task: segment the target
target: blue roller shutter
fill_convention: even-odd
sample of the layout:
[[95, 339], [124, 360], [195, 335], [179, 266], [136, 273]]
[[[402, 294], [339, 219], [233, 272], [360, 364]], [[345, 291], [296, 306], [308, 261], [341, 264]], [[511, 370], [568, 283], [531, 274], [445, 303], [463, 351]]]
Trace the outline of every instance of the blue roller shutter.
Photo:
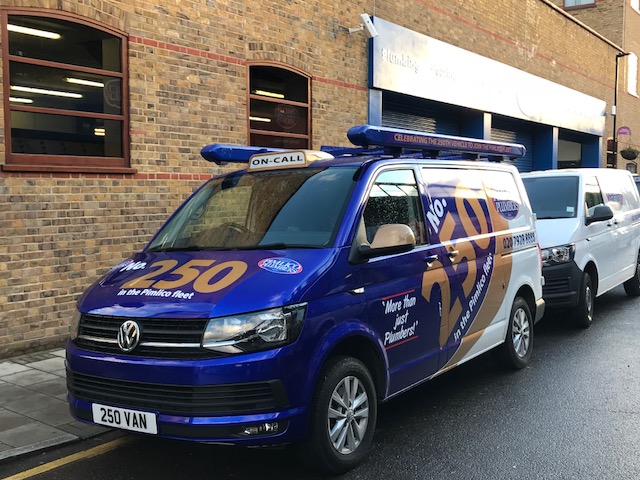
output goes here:
[[449, 107], [430, 101], [414, 97], [387, 92], [383, 93], [382, 126], [396, 128], [408, 129], [433, 133], [453, 135], [460, 135], [460, 127], [456, 111], [453, 107]]
[[491, 133], [491, 140], [523, 144], [526, 148], [526, 156], [515, 160], [514, 164], [520, 172], [530, 172], [533, 168], [533, 136], [531, 132], [522, 129], [514, 130], [514, 126], [507, 121], [503, 120], [498, 120], [494, 118]]

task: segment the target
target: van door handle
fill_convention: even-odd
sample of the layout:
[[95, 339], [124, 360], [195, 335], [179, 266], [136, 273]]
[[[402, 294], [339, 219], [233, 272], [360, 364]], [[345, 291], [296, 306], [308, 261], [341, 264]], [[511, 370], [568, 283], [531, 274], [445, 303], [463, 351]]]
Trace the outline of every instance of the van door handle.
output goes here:
[[433, 262], [437, 260], [438, 258], [438, 256], [434, 254], [434, 255], [427, 256], [424, 260], [428, 268], [429, 268], [432, 266]]
[[458, 256], [459, 252], [458, 250], [452, 250], [447, 253], [447, 254], [450, 259], [452, 259]]

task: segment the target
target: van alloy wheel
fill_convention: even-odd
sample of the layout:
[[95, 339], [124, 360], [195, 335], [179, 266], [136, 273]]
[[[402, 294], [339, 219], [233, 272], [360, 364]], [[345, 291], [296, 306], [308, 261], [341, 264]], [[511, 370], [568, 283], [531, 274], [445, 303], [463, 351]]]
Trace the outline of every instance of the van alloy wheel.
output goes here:
[[521, 358], [525, 357], [529, 350], [531, 331], [531, 325], [524, 309], [520, 308], [514, 312], [512, 322], [512, 328], [513, 344], [515, 353]]
[[355, 376], [350, 376], [343, 379], [334, 389], [328, 409], [328, 420], [327, 425], [330, 438], [336, 451], [342, 454], [349, 454], [354, 452], [360, 444], [367, 430], [369, 414], [369, 407], [368, 396], [363, 384]]
[[510, 313], [508, 326], [505, 339], [502, 345], [495, 351], [499, 359], [507, 368], [514, 369], [521, 369], [527, 365], [531, 357], [533, 345], [533, 318], [529, 304], [521, 297], [516, 297], [513, 303]]
[[591, 325], [593, 321], [595, 298], [595, 294], [590, 273], [584, 272], [582, 277], [580, 294], [577, 307], [574, 313], [574, 322], [580, 327], [587, 328]]
[[640, 252], [637, 257], [636, 264], [635, 275], [623, 283], [625, 293], [629, 296], [635, 297], [640, 296]]
[[359, 464], [364, 458], [372, 443], [376, 423], [377, 401], [375, 386], [369, 370], [359, 359], [346, 356], [337, 356], [328, 361], [319, 377], [311, 415], [309, 436], [298, 448], [301, 459], [317, 469], [333, 474], [344, 473]]

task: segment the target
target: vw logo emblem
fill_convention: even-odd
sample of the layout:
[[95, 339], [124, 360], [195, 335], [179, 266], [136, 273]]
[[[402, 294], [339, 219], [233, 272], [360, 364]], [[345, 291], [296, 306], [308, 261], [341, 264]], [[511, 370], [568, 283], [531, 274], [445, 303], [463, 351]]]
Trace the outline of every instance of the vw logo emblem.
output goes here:
[[121, 350], [125, 352], [130, 352], [138, 345], [140, 338], [140, 327], [134, 320], [126, 320], [119, 328], [117, 336], [117, 343]]

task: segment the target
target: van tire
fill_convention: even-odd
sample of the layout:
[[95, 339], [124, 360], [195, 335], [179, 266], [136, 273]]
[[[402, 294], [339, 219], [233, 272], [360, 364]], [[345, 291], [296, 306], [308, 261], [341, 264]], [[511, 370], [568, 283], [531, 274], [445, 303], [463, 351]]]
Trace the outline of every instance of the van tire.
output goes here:
[[[377, 398], [373, 380], [366, 366], [360, 360], [346, 356], [339, 356], [330, 360], [323, 369], [319, 378], [310, 415], [310, 427], [307, 439], [298, 446], [298, 453], [301, 460], [315, 469], [335, 475], [348, 471], [363, 461], [372, 443], [376, 424], [377, 408]], [[362, 429], [359, 440], [351, 435], [359, 422]], [[336, 395], [350, 407], [346, 410], [335, 400]], [[344, 390], [346, 387], [356, 388], [356, 392]], [[346, 435], [346, 442], [340, 442], [341, 435]], [[331, 415], [329, 411], [335, 411], [340, 413]], [[334, 440], [330, 435], [334, 428]]]
[[581, 328], [587, 328], [592, 324], [594, 311], [595, 299], [595, 295], [590, 274], [588, 272], [584, 272], [582, 277], [579, 298], [577, 306], [573, 316], [574, 323]]
[[635, 272], [633, 277], [632, 277], [623, 284], [625, 292], [629, 296], [635, 297], [640, 296], [640, 253], [637, 258]]
[[533, 319], [529, 305], [522, 297], [516, 297], [511, 309], [505, 341], [500, 348], [499, 352], [501, 355], [502, 362], [507, 368], [514, 369], [520, 369], [526, 366], [529, 362], [531, 356], [533, 344]]

